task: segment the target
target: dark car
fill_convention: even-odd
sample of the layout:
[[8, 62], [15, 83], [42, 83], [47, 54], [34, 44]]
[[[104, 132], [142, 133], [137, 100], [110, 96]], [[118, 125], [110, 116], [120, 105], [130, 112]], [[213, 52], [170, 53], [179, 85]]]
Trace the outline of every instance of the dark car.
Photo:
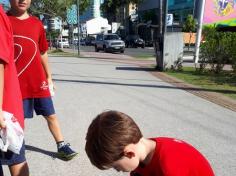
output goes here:
[[137, 35], [128, 35], [125, 40], [125, 44], [127, 48], [130, 47], [136, 47], [134, 48], [140, 47], [144, 48], [145, 46], [145, 41], [142, 39]]
[[[80, 39], [80, 46], [86, 46], [86, 42], [85, 39]], [[78, 44], [78, 39], [75, 39], [73, 43], [74, 45], [78, 46], [79, 42]]]
[[85, 45], [89, 46], [93, 46], [95, 41], [95, 37], [91, 36], [89, 36], [85, 38]]

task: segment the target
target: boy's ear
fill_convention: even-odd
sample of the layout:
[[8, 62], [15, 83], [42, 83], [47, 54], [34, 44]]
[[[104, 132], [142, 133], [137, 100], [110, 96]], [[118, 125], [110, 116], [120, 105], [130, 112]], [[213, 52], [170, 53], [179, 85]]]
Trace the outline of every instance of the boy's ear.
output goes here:
[[130, 159], [133, 157], [135, 157], [135, 146], [133, 144], [129, 144], [131, 145], [126, 146], [124, 150], [123, 156], [124, 156]]
[[124, 156], [130, 159], [133, 157], [135, 157], [135, 153], [132, 151], [124, 151]]

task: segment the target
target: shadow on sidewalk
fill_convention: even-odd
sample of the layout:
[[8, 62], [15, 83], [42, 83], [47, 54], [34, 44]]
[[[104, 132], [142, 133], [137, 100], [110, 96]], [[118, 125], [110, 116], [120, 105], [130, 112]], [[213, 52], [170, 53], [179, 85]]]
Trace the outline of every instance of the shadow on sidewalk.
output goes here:
[[148, 67], [116, 67], [116, 70], [121, 70], [136, 71], [145, 71], [149, 72], [154, 71], [158, 71], [154, 68]]
[[57, 152], [53, 152], [42, 149], [29, 145], [25, 145], [25, 149], [29, 151], [37, 152], [45, 155], [49, 156], [54, 159], [59, 159], [63, 161], [69, 161], [62, 158], [58, 157]]
[[[169, 86], [162, 85], [146, 84], [136, 84], [124, 83], [114, 82], [96, 81], [87, 81], [81, 80], [57, 79], [53, 79], [54, 81], [59, 82], [69, 82], [78, 83], [93, 84], [110, 85], [124, 86], [135, 87], [142, 87], [155, 88], [172, 89], [179, 89], [189, 91], [200, 91], [215, 92], [229, 94], [236, 94], [236, 91], [230, 90], [226, 90], [210, 89], [200, 88], [184, 87], [186, 86], [181, 87]], [[174, 82], [177, 83], [179, 82]]]

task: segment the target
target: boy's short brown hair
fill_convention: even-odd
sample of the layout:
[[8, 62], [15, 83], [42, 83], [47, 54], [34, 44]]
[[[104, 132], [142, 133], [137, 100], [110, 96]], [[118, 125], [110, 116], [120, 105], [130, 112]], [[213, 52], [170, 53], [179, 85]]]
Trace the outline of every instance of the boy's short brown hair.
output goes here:
[[137, 144], [142, 137], [142, 134], [139, 128], [132, 118], [125, 114], [121, 112], [115, 111], [107, 111], [100, 114], [93, 120], [88, 129], [86, 140], [86, 144], [85, 149], [88, 156], [92, 164], [98, 168], [103, 170], [109, 168], [112, 163], [118, 160], [123, 156], [123, 152], [125, 147], [130, 144]]

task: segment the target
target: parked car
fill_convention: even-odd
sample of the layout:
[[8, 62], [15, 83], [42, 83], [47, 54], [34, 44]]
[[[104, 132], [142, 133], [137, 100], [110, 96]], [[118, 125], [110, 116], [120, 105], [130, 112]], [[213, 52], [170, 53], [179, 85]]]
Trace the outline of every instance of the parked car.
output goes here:
[[69, 43], [67, 39], [61, 39], [63, 40], [59, 40], [58, 42], [58, 46], [60, 49], [63, 45], [63, 48], [69, 48]]
[[[85, 46], [86, 44], [85, 39], [80, 39], [80, 44], [81, 46]], [[78, 46], [78, 39], [75, 39], [73, 44], [77, 46]]]
[[109, 52], [109, 51], [113, 52], [118, 51], [122, 53], [124, 53], [125, 47], [125, 43], [120, 38], [117, 34], [101, 34], [97, 35], [97, 37], [95, 41], [95, 51], [98, 52], [100, 51], [98, 50], [104, 50], [105, 52]]
[[80, 45], [85, 46], [86, 44], [86, 43], [85, 39], [80, 39]]
[[129, 47], [133, 47], [137, 48], [135, 47], [140, 47], [144, 48], [145, 46], [145, 41], [142, 39], [137, 35], [128, 35], [125, 40], [125, 44], [127, 48]]
[[145, 41], [145, 46], [152, 47], [153, 47], [153, 41], [149, 40], [147, 41]]
[[95, 37], [91, 36], [89, 36], [85, 38], [85, 43], [87, 46], [91, 46], [94, 45], [95, 41]]

